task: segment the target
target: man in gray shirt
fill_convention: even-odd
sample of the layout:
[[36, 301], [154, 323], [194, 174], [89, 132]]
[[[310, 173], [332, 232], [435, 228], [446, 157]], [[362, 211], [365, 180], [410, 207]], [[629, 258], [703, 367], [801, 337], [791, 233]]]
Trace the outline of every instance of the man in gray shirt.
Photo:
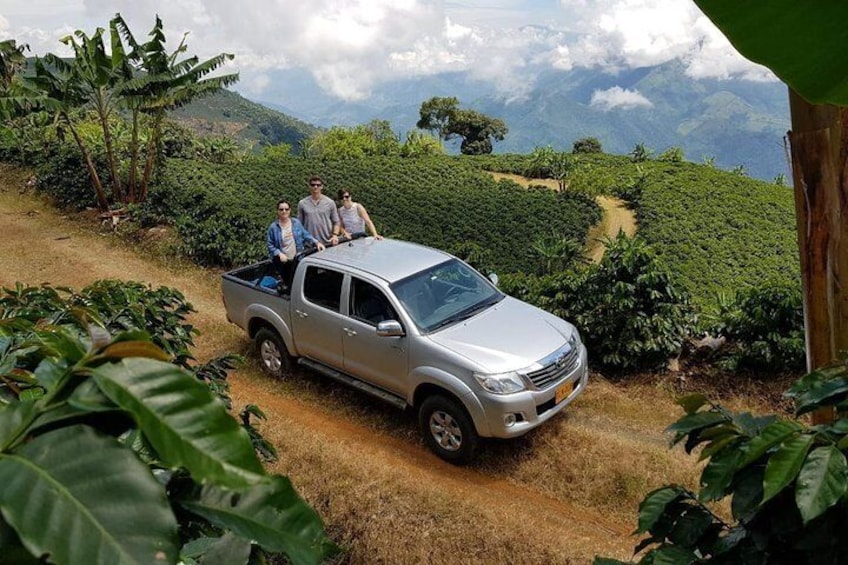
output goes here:
[[321, 242], [330, 245], [337, 245], [341, 228], [338, 210], [333, 200], [322, 194], [323, 181], [320, 177], [312, 175], [308, 180], [310, 195], [298, 201], [298, 218], [308, 232]]

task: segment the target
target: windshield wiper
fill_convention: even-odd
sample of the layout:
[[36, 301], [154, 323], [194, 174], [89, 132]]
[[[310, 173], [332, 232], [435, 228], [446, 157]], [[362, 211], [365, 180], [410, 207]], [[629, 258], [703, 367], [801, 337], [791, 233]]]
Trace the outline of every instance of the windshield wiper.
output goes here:
[[495, 296], [459, 312], [439, 322], [427, 330], [432, 331], [457, 322], [469, 319], [481, 311], [500, 301], [502, 297], [500, 296]]

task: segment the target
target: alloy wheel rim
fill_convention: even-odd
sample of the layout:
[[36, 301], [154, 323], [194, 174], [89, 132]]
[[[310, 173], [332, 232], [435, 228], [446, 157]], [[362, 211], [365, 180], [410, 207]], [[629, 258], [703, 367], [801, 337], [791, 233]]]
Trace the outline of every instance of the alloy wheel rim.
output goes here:
[[456, 420], [448, 413], [444, 411], [438, 410], [432, 413], [430, 419], [430, 431], [437, 444], [444, 450], [453, 452], [459, 450], [462, 444], [462, 432]]
[[269, 340], [265, 340], [261, 343], [260, 350], [260, 355], [262, 362], [266, 369], [273, 373], [278, 373], [282, 365], [281, 356], [279, 349], [273, 341]]

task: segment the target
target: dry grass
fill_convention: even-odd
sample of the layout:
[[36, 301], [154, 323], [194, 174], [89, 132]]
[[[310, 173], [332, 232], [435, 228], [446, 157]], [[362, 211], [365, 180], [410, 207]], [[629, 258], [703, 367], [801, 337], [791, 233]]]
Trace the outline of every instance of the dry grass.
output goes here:
[[[333, 539], [345, 549], [339, 563], [589, 563], [596, 553], [627, 560], [636, 541], [628, 534], [634, 529], [638, 502], [647, 491], [669, 482], [693, 485], [699, 471], [695, 459], [668, 449], [662, 430], [681, 414], [673, 399], [681, 388], [675, 377], [657, 376], [632, 384], [612, 383], [593, 373], [587, 392], [549, 424], [515, 441], [488, 441], [478, 462], [464, 469], [446, 464], [427, 451], [419, 437], [414, 418], [309, 372], [297, 372], [281, 382], [268, 379], [252, 360], [230, 376], [234, 406], [256, 403], [269, 415], [261, 430], [280, 449], [281, 459], [271, 470], [288, 475], [301, 493], [321, 514]], [[102, 234], [52, 210], [46, 201], [18, 192], [25, 175], [0, 168], [0, 207], [5, 228], [0, 244], [0, 285], [49, 283], [79, 288], [99, 278], [121, 278], [177, 287], [199, 310], [191, 319], [201, 330], [195, 353], [201, 361], [228, 351], [249, 353], [250, 343], [240, 330], [227, 322], [220, 295], [220, 275], [165, 257], [150, 257], [110, 233]], [[746, 403], [745, 389], [732, 400], [740, 407]]]

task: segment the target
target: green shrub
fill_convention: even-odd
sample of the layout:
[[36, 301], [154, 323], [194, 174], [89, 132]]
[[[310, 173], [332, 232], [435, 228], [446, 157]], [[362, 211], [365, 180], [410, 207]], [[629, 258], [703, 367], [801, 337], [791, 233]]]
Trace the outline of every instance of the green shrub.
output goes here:
[[687, 296], [676, 289], [668, 273], [660, 265], [653, 252], [640, 237], [631, 239], [620, 233], [614, 240], [609, 241], [604, 257], [599, 265], [591, 267], [573, 299], [573, 318], [585, 336], [585, 340], [593, 356], [604, 365], [622, 369], [663, 367], [671, 357], [678, 355], [694, 320]]
[[549, 145], [547, 146], [536, 146], [528, 157], [528, 162], [521, 174], [526, 177], [531, 178], [553, 178], [554, 170], [554, 162], [557, 156], [557, 152]]
[[723, 305], [718, 315], [718, 322], [713, 331], [728, 338], [732, 346], [729, 356], [731, 367], [778, 370], [783, 369], [803, 369], [805, 362], [805, 343], [803, 309], [800, 286], [777, 283], [772, 283], [740, 291], [731, 303]]
[[[39, 189], [51, 196], [58, 206], [66, 209], [77, 210], [97, 207], [95, 192], [91, 184], [91, 180], [78, 149], [73, 148], [68, 145], [61, 145], [51, 156], [40, 163], [36, 168]], [[105, 160], [102, 155], [96, 154], [92, 158], [97, 162], [98, 170], [102, 171], [106, 170]], [[108, 182], [108, 178], [100, 178], [105, 187]]]
[[504, 291], [571, 321], [579, 328], [594, 363], [617, 369], [660, 368], [672, 357], [678, 354], [694, 320], [686, 295], [676, 290], [666, 272], [661, 268], [649, 247], [640, 238], [630, 239], [620, 233], [617, 238], [609, 242], [607, 250], [600, 264], [543, 277], [520, 274], [503, 277], [500, 284]]
[[630, 156], [631, 161], [635, 163], [639, 163], [644, 162], [650, 159], [653, 154], [653, 150], [647, 147], [646, 147], [644, 143], [637, 143], [628, 155]]
[[625, 184], [612, 191], [613, 195], [625, 201], [630, 209], [635, 210], [639, 210], [642, 200], [643, 194], [648, 184], [649, 174], [636, 165], [636, 175], [628, 180]]
[[[700, 458], [706, 460], [697, 493], [676, 485], [664, 486], [649, 493], [640, 505], [637, 532], [647, 535], [636, 548], [636, 552], [645, 551], [639, 564], [732, 564], [833, 565], [844, 563], [848, 550], [848, 538], [843, 533], [848, 514], [848, 422], [842, 417], [833, 422], [810, 426], [798, 419], [787, 419], [772, 415], [755, 417], [748, 413], [733, 413], [699, 395], [691, 395], [678, 401], [687, 413], [667, 429], [674, 434], [673, 444], [684, 443], [687, 454], [701, 446]], [[797, 417], [821, 409], [827, 411], [842, 410], [848, 398], [848, 364], [843, 361], [804, 376], [792, 386], [786, 394], [795, 400]], [[721, 519], [708, 505], [729, 498], [730, 520]], [[597, 558], [595, 565], [610, 565], [623, 563], [617, 560]]]
[[583, 245], [575, 240], [561, 237], [554, 234], [540, 237], [533, 242], [530, 250], [538, 262], [536, 272], [540, 275], [548, 275], [565, 269], [584, 259], [583, 254]]

